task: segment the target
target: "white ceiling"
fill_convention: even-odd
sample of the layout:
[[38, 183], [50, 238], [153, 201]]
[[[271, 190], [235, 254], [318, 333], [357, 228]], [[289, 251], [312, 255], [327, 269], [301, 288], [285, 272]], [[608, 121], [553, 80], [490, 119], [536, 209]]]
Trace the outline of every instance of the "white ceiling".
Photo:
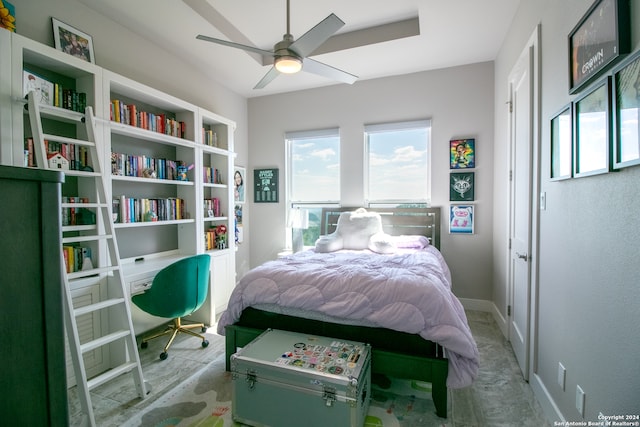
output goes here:
[[[328, 53], [311, 55], [313, 59], [354, 74], [363, 80], [493, 60], [496, 56], [521, 0], [325, 0], [321, 1], [291, 0], [291, 34], [297, 39], [331, 13], [335, 14], [346, 23], [336, 34], [334, 45], [344, 43], [344, 34], [386, 24], [418, 18], [419, 35], [370, 44], [373, 32], [360, 34], [361, 45]], [[196, 39], [198, 33], [272, 51], [274, 43], [281, 41], [286, 31], [286, 0], [78, 0], [86, 5], [154, 43], [163, 46], [178, 58], [215, 77], [220, 83], [246, 98], [338, 84], [330, 80], [304, 71], [295, 75], [281, 75], [263, 89], [253, 90], [256, 84], [270, 68], [270, 64], [262, 65], [257, 54]]]

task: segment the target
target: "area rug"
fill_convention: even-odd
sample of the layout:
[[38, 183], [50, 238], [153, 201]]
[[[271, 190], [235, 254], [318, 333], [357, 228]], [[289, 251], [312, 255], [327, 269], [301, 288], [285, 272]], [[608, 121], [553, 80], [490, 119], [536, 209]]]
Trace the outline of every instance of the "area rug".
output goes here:
[[[167, 394], [163, 396], [124, 425], [128, 427], [169, 427], [173, 426], [188, 427], [239, 427], [243, 425], [233, 422], [231, 404], [231, 374], [224, 370], [224, 358], [212, 362]], [[388, 378], [383, 387], [373, 384], [370, 407], [363, 427], [412, 427], [447, 426], [446, 422], [435, 414], [435, 409], [431, 396], [431, 384], [423, 382]]]

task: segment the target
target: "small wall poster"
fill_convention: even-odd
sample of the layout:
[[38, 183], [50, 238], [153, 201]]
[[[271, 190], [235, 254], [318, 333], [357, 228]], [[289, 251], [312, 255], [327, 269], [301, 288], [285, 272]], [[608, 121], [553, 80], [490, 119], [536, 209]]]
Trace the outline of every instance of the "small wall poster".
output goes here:
[[254, 203], [277, 203], [278, 201], [279, 184], [278, 179], [278, 169], [254, 169]]
[[450, 141], [450, 169], [468, 169], [475, 168], [475, 139], [456, 139]]
[[450, 205], [449, 224], [449, 230], [451, 234], [474, 234], [474, 205]]
[[474, 172], [469, 172], [465, 173], [450, 173], [450, 201], [474, 201], [474, 190], [475, 186], [474, 181]]

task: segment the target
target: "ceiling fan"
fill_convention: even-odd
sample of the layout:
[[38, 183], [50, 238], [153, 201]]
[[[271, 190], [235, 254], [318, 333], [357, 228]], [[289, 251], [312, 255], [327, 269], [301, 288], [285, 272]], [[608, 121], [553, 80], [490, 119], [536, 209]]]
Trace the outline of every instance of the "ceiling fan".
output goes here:
[[309, 55], [331, 37], [336, 31], [346, 24], [333, 13], [319, 23], [295, 41], [290, 32], [290, 1], [287, 0], [287, 29], [282, 41], [275, 44], [272, 51], [202, 35], [197, 35], [197, 39], [211, 42], [273, 57], [274, 65], [253, 89], [259, 89], [263, 88], [277, 77], [279, 73], [292, 74], [302, 70], [341, 82], [351, 84], [359, 78], [349, 73], [317, 61], [308, 58]]

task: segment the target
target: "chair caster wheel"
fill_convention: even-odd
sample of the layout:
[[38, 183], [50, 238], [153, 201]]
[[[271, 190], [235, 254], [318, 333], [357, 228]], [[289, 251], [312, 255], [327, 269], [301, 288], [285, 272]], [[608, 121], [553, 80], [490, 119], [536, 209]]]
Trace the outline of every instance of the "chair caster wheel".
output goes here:
[[144, 349], [148, 347], [148, 342], [143, 341], [140, 345], [141, 349]]
[[209, 344], [210, 343], [206, 340], [203, 340], [202, 344], [201, 344], [203, 348], [206, 348]]
[[161, 360], [163, 360], [167, 359], [168, 355], [168, 353], [167, 352], [163, 352], [159, 354], [161, 355], [159, 356]]
[[202, 334], [203, 333], [207, 332], [207, 327], [203, 326], [201, 329]]

